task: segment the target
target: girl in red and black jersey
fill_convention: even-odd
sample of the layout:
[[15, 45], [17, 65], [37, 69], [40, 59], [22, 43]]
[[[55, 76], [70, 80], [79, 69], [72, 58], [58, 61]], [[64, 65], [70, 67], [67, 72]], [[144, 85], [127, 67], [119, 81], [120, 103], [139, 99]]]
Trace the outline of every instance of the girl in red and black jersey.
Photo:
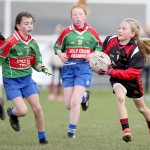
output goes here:
[[103, 70], [103, 74], [108, 74], [110, 77], [110, 81], [117, 99], [117, 108], [121, 125], [122, 126], [123, 134], [123, 140], [127, 142], [131, 142], [131, 131], [129, 127], [128, 116], [127, 110], [125, 104], [125, 98], [126, 96], [133, 99], [136, 106], [139, 112], [143, 114], [147, 123], [150, 132], [150, 110], [145, 104], [143, 94], [143, 89], [142, 85], [141, 74], [143, 70], [145, 61], [144, 58], [145, 57], [150, 53], [147, 46], [148, 42], [148, 40], [150, 44], [150, 40], [140, 39], [140, 28], [136, 20], [129, 18], [125, 18], [121, 23], [118, 30], [118, 35], [116, 36], [107, 36], [103, 44], [103, 52], [107, 53], [108, 54], [110, 58], [112, 63], [112, 67], [108, 70]]
[[[0, 83], [0, 119], [4, 120], [6, 116], [5, 114], [4, 107], [4, 101], [2, 99], [2, 86]], [[1, 52], [1, 47], [3, 44], [5, 40], [5, 38], [0, 32], [0, 54]]]

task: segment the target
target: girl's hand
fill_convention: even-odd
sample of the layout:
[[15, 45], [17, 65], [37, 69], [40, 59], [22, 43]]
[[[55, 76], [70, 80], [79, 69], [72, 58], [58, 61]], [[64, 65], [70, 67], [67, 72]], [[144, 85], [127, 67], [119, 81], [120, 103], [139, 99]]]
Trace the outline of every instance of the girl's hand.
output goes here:
[[90, 59], [93, 54], [94, 53], [89, 53], [91, 54], [87, 54], [85, 57], [85, 60], [88, 61], [90, 61]]
[[63, 64], [64, 63], [68, 61], [68, 57], [67, 57], [66, 53], [62, 53], [60, 50], [58, 53], [57, 51], [57, 54], [60, 58]]
[[105, 68], [100, 69], [98, 74], [101, 75], [109, 75], [112, 70], [112, 66], [111, 65], [107, 68], [109, 69], [103, 69]]

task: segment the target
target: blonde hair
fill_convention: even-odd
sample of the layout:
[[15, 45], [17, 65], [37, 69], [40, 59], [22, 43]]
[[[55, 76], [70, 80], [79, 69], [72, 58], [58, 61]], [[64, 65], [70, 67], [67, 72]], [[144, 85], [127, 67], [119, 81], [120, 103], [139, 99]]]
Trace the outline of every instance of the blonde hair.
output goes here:
[[84, 12], [86, 16], [88, 15], [88, 11], [87, 8], [88, 10], [87, 5], [87, 0], [78, 0], [78, 2], [72, 5], [71, 12], [72, 15], [72, 10], [76, 8], [81, 8]]
[[121, 22], [127, 22], [129, 23], [131, 27], [131, 31], [135, 33], [135, 36], [131, 39], [134, 39], [136, 41], [140, 51], [141, 51], [144, 56], [146, 61], [149, 62], [148, 56], [150, 53], [150, 39], [148, 38], [141, 38], [140, 35], [140, 27], [138, 22], [134, 19], [130, 18], [127, 18], [125, 19]]

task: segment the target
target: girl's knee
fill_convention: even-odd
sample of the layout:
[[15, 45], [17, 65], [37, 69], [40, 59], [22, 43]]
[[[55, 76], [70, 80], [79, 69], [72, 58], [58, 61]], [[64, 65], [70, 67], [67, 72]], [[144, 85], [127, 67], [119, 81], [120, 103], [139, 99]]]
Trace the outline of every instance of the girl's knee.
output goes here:
[[72, 107], [68, 104], [65, 104], [65, 108], [68, 110], [72, 109], [70, 108]]
[[71, 104], [71, 108], [76, 107], [81, 104], [79, 101], [73, 101]]
[[123, 103], [125, 101], [125, 97], [123, 96], [119, 96], [118, 95], [117, 100], [119, 103]]
[[146, 110], [146, 107], [139, 107], [137, 108], [139, 112], [143, 114]]
[[39, 106], [40, 107], [33, 108], [33, 112], [36, 114], [40, 114], [38, 113], [42, 112], [42, 108]]
[[19, 111], [18, 109], [19, 116], [22, 117], [26, 116], [28, 112], [28, 109], [20, 109]]

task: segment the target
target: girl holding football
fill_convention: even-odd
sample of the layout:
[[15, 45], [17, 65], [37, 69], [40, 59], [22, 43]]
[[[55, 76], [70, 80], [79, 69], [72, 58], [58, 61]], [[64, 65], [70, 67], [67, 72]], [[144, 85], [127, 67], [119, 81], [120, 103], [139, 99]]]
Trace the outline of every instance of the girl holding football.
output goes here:
[[14, 107], [9, 107], [7, 110], [11, 127], [16, 131], [20, 131], [20, 126], [18, 117], [23, 117], [27, 115], [28, 109], [26, 103], [24, 102], [24, 98], [27, 98], [26, 99], [30, 105], [33, 111], [35, 119], [35, 123], [38, 133], [38, 137], [40, 145], [41, 144], [48, 144], [48, 141], [46, 139], [46, 135], [44, 127], [44, 118], [40, 102], [38, 93], [40, 92], [38, 88], [36, 83], [32, 80], [31, 76], [32, 72], [32, 68], [39, 72], [41, 71], [48, 75], [51, 75], [46, 67], [42, 65], [41, 57], [38, 45], [34, 40], [31, 35], [31, 33], [33, 29], [34, 18], [31, 13], [26, 12], [22, 12], [17, 15], [15, 22], [15, 31], [11, 36], [6, 39], [2, 47], [2, 49], [0, 55], [0, 65], [2, 65], [3, 79], [3, 83], [6, 94], [8, 100], [12, 101]]
[[123, 132], [123, 137], [122, 139], [126, 142], [130, 142], [131, 140], [131, 131], [129, 127], [128, 115], [125, 103], [125, 98], [126, 96], [133, 99], [134, 103], [138, 110], [144, 117], [147, 123], [150, 133], [150, 110], [146, 105], [144, 101], [142, 82], [141, 78], [141, 74], [143, 70], [145, 62], [146, 59], [147, 61], [147, 55], [150, 54], [150, 40], [148, 39], [141, 39], [140, 36], [140, 29], [139, 25], [137, 21], [131, 18], [125, 18], [121, 23], [118, 30], [118, 35], [114, 36], [107, 36], [103, 44], [103, 52], [104, 52], [109, 55], [110, 58], [112, 63], [112, 67], [108, 70], [104, 69], [102, 74], [108, 74], [110, 77], [110, 82], [112, 86], [113, 90], [113, 91], [116, 95], [117, 103], [117, 108], [119, 117]]
[[77, 124], [79, 119], [80, 113], [80, 103], [82, 106], [82, 110], [86, 110], [88, 106], [89, 92], [85, 90], [90, 86], [92, 79], [92, 71], [89, 66], [89, 60], [91, 56], [93, 51], [101, 51], [102, 47], [102, 43], [97, 32], [86, 23], [87, 17], [87, 1], [85, 0], [80, 0], [72, 6], [71, 11], [71, 17], [72, 23], [69, 27], [65, 29], [59, 37], [54, 46], [55, 53], [58, 55], [63, 63], [62, 74], [62, 79], [64, 90], [64, 100], [65, 106], [70, 112], [70, 124], [69, 122], [67, 137], [70, 138], [75, 138]]

